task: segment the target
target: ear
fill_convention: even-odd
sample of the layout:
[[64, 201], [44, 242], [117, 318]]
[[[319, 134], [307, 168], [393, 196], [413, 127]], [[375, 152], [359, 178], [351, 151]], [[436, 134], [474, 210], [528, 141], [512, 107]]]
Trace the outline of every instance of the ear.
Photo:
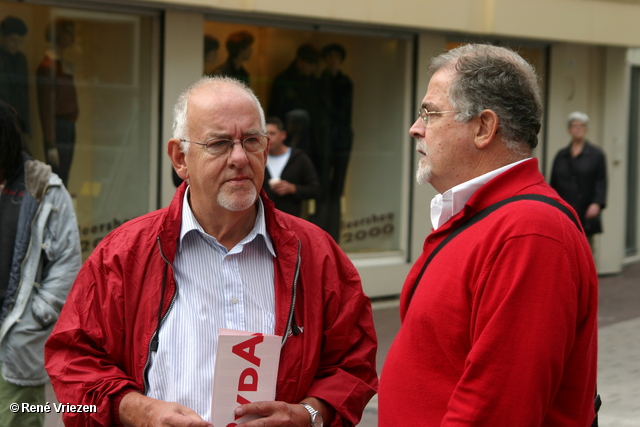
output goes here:
[[173, 138], [168, 141], [167, 148], [167, 153], [169, 156], [173, 166], [176, 172], [181, 179], [186, 180], [188, 179], [188, 172], [185, 160], [185, 155], [181, 149], [181, 142], [177, 139]]
[[479, 122], [477, 131], [474, 140], [475, 148], [482, 149], [487, 148], [496, 137], [499, 125], [499, 119], [495, 112], [491, 110], [483, 110], [478, 117]]

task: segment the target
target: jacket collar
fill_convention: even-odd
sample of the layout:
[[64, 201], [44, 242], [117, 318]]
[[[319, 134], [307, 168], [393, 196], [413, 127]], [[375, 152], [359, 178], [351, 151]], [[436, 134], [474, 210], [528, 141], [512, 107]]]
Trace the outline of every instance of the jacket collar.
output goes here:
[[169, 206], [167, 209], [162, 226], [159, 233], [159, 237], [162, 251], [167, 260], [172, 264], [175, 258], [176, 250], [180, 235], [182, 215], [182, 206], [186, 189], [188, 185], [184, 180], [176, 190]]
[[[292, 247], [291, 241], [297, 241], [297, 236], [291, 228], [291, 223], [285, 215], [276, 213], [275, 205], [268, 197], [263, 188], [260, 192], [260, 197], [263, 202], [267, 231], [272, 240], [276, 254], [280, 256], [279, 252], [281, 252], [283, 248]], [[297, 252], [297, 244], [296, 248], [294, 252]]]

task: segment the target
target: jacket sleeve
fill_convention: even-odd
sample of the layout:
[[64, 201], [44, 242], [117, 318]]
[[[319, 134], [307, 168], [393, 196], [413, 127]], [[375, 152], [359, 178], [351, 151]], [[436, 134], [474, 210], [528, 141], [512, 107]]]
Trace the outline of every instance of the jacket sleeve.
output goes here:
[[300, 152], [300, 156], [298, 157], [299, 165], [297, 165], [299, 172], [299, 178], [298, 182], [294, 183], [296, 186], [296, 198], [303, 200], [319, 198], [321, 194], [321, 188], [317, 173], [311, 160], [304, 152]]
[[376, 371], [376, 360], [377, 340], [374, 327], [370, 302], [362, 290], [360, 278], [355, 268], [344, 254], [341, 252], [337, 255], [341, 276], [347, 279], [341, 284], [340, 293], [332, 293], [325, 302], [326, 313], [335, 313], [334, 319], [328, 319], [323, 335], [319, 366], [314, 379], [308, 392], [308, 396], [316, 397], [325, 401], [337, 411], [331, 426], [352, 426], [358, 423], [366, 405], [377, 391], [378, 379]]
[[596, 203], [600, 205], [602, 209], [606, 207], [607, 180], [606, 163], [604, 152], [600, 151], [599, 153], [596, 171], [595, 189], [594, 196], [592, 203]]
[[3, 376], [15, 384], [23, 386], [33, 386], [43, 384], [49, 381], [44, 364], [44, 346], [60, 313], [81, 263], [77, 225], [70, 197], [62, 186], [51, 185], [42, 199], [40, 192], [36, 200], [41, 200], [37, 216], [31, 219], [21, 218], [31, 226], [29, 255], [20, 263], [20, 283], [19, 294], [15, 296], [13, 311], [9, 312], [10, 321], [4, 324], [3, 332], [10, 323], [9, 328], [2, 341], [2, 353]]
[[95, 252], [81, 268], [54, 330], [45, 347], [45, 365], [58, 399], [62, 403], [76, 405], [95, 405], [95, 411], [90, 413], [64, 413], [63, 419], [66, 426], [101, 426], [120, 425], [118, 411], [121, 399], [127, 393], [142, 388], [124, 371], [124, 320], [123, 297], [116, 282], [107, 282], [100, 262], [94, 261]]
[[56, 321], [67, 297], [81, 264], [81, 254], [77, 222], [71, 199], [67, 191], [62, 187], [55, 187], [50, 189], [54, 210], [50, 215], [44, 231], [43, 242], [43, 248], [46, 260], [43, 264], [43, 269], [39, 279], [40, 286], [35, 289], [32, 307], [34, 317], [44, 328]]

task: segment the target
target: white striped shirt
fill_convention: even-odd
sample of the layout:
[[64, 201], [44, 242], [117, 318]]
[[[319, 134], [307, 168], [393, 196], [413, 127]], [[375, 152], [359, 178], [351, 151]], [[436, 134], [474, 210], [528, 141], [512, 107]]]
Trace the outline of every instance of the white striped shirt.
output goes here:
[[146, 396], [170, 402], [178, 402], [192, 409], [204, 419], [210, 422], [213, 376], [218, 329], [223, 328], [273, 334], [275, 327], [275, 307], [273, 259], [275, 255], [270, 237], [267, 232], [262, 201], [258, 199], [258, 213], [253, 229], [245, 238], [229, 251], [213, 237], [205, 233], [193, 214], [189, 205], [187, 188], [183, 205], [180, 239], [174, 263], [174, 276], [178, 287], [173, 304], [160, 329], [158, 353], [152, 353], [148, 378], [150, 386]]

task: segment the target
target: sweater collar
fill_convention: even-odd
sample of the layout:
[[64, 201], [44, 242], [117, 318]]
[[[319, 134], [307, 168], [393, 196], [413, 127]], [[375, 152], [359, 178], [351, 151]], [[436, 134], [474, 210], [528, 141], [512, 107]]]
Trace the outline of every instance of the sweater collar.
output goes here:
[[544, 178], [538, 168], [538, 160], [534, 157], [518, 164], [494, 177], [475, 191], [463, 207], [461, 211], [456, 214], [436, 231], [441, 232], [445, 232], [456, 227], [469, 216], [479, 212], [483, 209], [506, 198], [519, 194], [524, 194], [530, 187], [544, 183]]
[[477, 190], [494, 178], [517, 165], [531, 159], [527, 158], [507, 165], [489, 172], [458, 185], [448, 190], [442, 194], [438, 194], [431, 200], [431, 218], [433, 229], [436, 230], [443, 225], [463, 209], [468, 200], [475, 194]]

